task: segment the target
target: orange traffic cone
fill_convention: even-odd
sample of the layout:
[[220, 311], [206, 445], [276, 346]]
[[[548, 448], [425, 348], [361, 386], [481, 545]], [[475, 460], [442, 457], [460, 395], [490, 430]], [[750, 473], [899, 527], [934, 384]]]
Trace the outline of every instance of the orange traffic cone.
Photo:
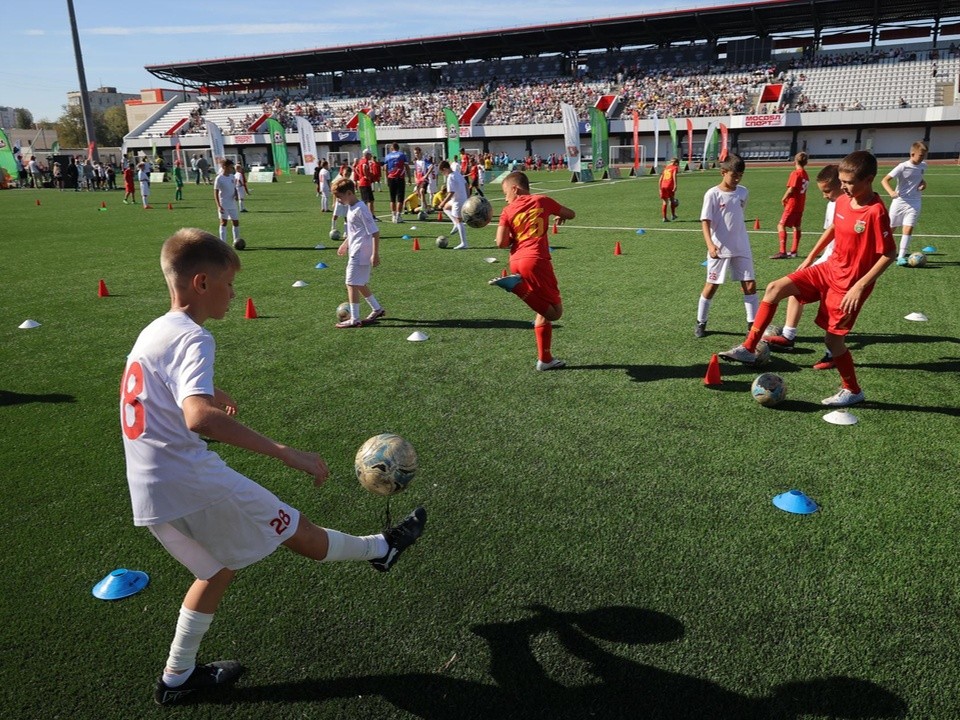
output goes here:
[[437, 220], [438, 221], [443, 221], [443, 214], [442, 210], [440, 211], [438, 211]]
[[98, 297], [109, 297], [109, 292], [107, 288], [103, 279], [100, 278], [98, 288]]
[[719, 360], [717, 354], [713, 354], [708, 366], [704, 379], [704, 385], [709, 386], [714, 386], [721, 385], [722, 381], [719, 364]]
[[40, 206], [41, 204], [41, 203], [40, 199], [36, 199], [36, 206]]
[[251, 298], [247, 298], [246, 304], [245, 319], [257, 319], [258, 317], [257, 311]]
[[622, 251], [621, 244], [618, 240], [615, 245], [614, 251], [614, 255], [617, 256], [622, 255]]
[[754, 225], [754, 230], [759, 230], [761, 229], [760, 225], [760, 221], [758, 217], [757, 219], [756, 217]]
[[552, 234], [556, 235], [557, 233], [558, 235], [558, 224], [556, 221], [553, 225], [552, 230]]
[[172, 203], [169, 203], [168, 201], [167, 208], [169, 210], [173, 210], [173, 208]]
[[419, 251], [420, 249], [419, 239], [418, 238], [414, 238], [413, 245], [412, 249], [415, 251]]
[[107, 207], [105, 201], [101, 201], [101, 203], [100, 207], [103, 209], [105, 209]]
[[501, 273], [501, 277], [506, 277], [508, 276], [508, 272], [506, 268], [503, 268]]

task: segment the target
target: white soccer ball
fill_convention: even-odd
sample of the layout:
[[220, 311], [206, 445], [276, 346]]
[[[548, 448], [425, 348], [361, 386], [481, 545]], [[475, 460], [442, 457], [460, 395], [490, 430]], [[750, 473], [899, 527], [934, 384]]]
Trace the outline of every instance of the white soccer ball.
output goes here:
[[763, 333], [762, 337], [779, 336], [783, 336], [783, 327], [779, 325], [769, 325]]
[[775, 406], [786, 398], [787, 388], [785, 382], [781, 376], [773, 373], [763, 373], [754, 380], [751, 386], [751, 394], [755, 401], [764, 406], [769, 407]]
[[769, 344], [765, 341], [762, 340], [758, 342], [755, 352], [756, 358], [754, 364], [758, 366], [766, 365], [771, 360], [771, 352]]
[[418, 467], [417, 455], [413, 447], [407, 440], [395, 434], [385, 433], [370, 438], [358, 450], [355, 460], [355, 471], [360, 484], [366, 489], [375, 494], [387, 496], [399, 493], [405, 490], [416, 474]]
[[338, 321], [344, 321], [350, 318], [350, 308], [349, 303], [346, 302], [339, 304], [336, 310], [336, 314]]
[[463, 204], [461, 208], [461, 217], [466, 224], [472, 228], [482, 228], [489, 224], [493, 215], [493, 208], [487, 199], [483, 196], [475, 195], [467, 199]]
[[927, 256], [920, 252], [916, 252], [911, 254], [908, 258], [908, 265], [913, 268], [926, 266], [927, 261]]
[[341, 240], [341, 234], [338, 230], [334, 229], [329, 232], [329, 239], [335, 242]]
[[436, 247], [443, 249], [448, 247], [448, 238], [443, 235], [439, 235], [436, 240]]

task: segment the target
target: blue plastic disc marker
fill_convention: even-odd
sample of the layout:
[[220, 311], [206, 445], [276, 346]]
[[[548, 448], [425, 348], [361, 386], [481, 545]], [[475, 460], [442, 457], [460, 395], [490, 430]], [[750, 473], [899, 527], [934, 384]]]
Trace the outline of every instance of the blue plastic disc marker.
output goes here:
[[142, 590], [150, 582], [147, 574], [141, 571], [134, 571], [121, 568], [113, 571], [94, 586], [92, 590], [94, 597], [104, 600], [116, 600], [131, 596]]
[[818, 507], [816, 503], [798, 489], [793, 489], [789, 491], [778, 495], [774, 497], [772, 502], [777, 508], [789, 513], [798, 514], [810, 514], [817, 511]]

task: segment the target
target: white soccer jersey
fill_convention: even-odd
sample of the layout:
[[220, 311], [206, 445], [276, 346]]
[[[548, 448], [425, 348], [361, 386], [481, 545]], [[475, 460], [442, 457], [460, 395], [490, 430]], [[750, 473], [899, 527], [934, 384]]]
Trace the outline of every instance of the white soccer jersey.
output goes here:
[[215, 343], [212, 335], [183, 312], [172, 311], [152, 322], [142, 331], [128, 357], [121, 387], [120, 414], [128, 481], [135, 525], [143, 526], [167, 522], [204, 508], [227, 497], [247, 479], [227, 466], [185, 422], [181, 406], [187, 397], [198, 395], [214, 395], [213, 371]]
[[739, 185], [733, 192], [726, 192], [715, 186], [706, 191], [699, 220], [710, 220], [712, 240], [719, 249], [718, 256], [722, 258], [739, 256], [753, 258], [745, 223], [744, 210], [749, 194], [747, 188]]
[[351, 264], [366, 265], [371, 265], [371, 260], [374, 247], [373, 235], [379, 232], [379, 228], [368, 207], [365, 203], [359, 201], [348, 207], [347, 211], [345, 228], [348, 241], [348, 256]]
[[923, 180], [923, 176], [927, 166], [926, 161], [915, 165], [912, 161], [908, 160], [897, 165], [887, 176], [897, 180], [896, 190], [899, 197], [906, 201], [921, 201], [919, 186]]
[[238, 172], [235, 172], [233, 176], [234, 182], [235, 187], [238, 199], [242, 199], [246, 196], [245, 181], [245, 176]]
[[318, 178], [319, 180], [319, 188], [321, 193], [325, 195], [330, 195], [330, 174], [328, 169], [322, 168], [319, 172]]
[[[836, 205], [836, 201], [829, 201], [825, 211], [824, 230], [828, 229], [833, 223]], [[811, 264], [814, 265], [821, 264], [827, 260], [833, 252], [834, 246], [834, 241], [832, 240], [823, 250], [820, 256]]]
[[232, 176], [222, 175], [217, 175], [214, 185], [221, 206], [225, 209], [232, 209], [236, 207], [237, 203], [237, 191], [235, 182]]
[[461, 204], [467, 200], [468, 196], [467, 187], [465, 179], [459, 172], [453, 171], [446, 176], [446, 191], [453, 194], [453, 198], [454, 202]]

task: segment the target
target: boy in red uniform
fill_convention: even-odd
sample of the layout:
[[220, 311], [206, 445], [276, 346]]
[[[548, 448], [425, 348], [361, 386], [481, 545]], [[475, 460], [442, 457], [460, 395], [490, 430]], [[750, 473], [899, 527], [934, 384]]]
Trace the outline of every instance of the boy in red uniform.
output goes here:
[[[779, 251], [776, 255], [771, 256], [771, 259], [777, 259], [796, 258], [801, 235], [801, 225], [802, 217], [805, 206], [806, 190], [809, 183], [809, 178], [805, 170], [808, 160], [808, 154], [800, 151], [795, 157], [795, 168], [788, 179], [787, 189], [782, 199], [784, 210], [778, 225]], [[793, 239], [790, 253], [786, 253], [786, 231], [788, 227], [793, 229]]]
[[662, 222], [668, 222], [667, 213], [667, 208], [669, 203], [673, 221], [677, 219], [676, 210], [679, 203], [675, 196], [677, 185], [677, 175], [679, 167], [679, 163], [678, 158], [674, 157], [665, 167], [660, 177], [659, 188], [660, 197], [662, 205]]
[[537, 371], [544, 371], [565, 367], [565, 361], [553, 357], [551, 353], [552, 323], [561, 317], [563, 308], [556, 278], [553, 270], [547, 234], [550, 216], [557, 216], [557, 225], [574, 218], [575, 212], [546, 196], [531, 194], [528, 176], [522, 172], [511, 172], [501, 184], [507, 205], [501, 213], [495, 244], [500, 248], [509, 248], [511, 276], [492, 279], [489, 284], [498, 286], [515, 294], [537, 313], [534, 324], [538, 351]]
[[823, 400], [825, 406], [843, 407], [862, 402], [866, 398], [857, 381], [853, 360], [845, 344], [845, 337], [852, 328], [877, 279], [896, 259], [896, 249], [886, 208], [871, 186], [878, 170], [876, 158], [867, 151], [856, 151], [843, 159], [839, 166], [839, 176], [843, 195], [836, 201], [834, 224], [822, 235], [811, 254], [812, 258], [833, 240], [835, 248], [826, 262], [805, 267], [773, 282], [767, 287], [754, 323], [743, 344], [719, 354], [723, 358], [753, 365], [756, 359], [755, 350], [763, 332], [775, 315], [778, 303], [785, 298], [794, 296], [804, 303], [820, 302], [815, 323], [825, 330], [825, 341], [842, 380], [842, 386], [836, 394]]
[[134, 185], [135, 172], [133, 162], [128, 163], [123, 172], [124, 186], [125, 194], [123, 200], [123, 204], [128, 204], [128, 198], [130, 203], [136, 204]]

